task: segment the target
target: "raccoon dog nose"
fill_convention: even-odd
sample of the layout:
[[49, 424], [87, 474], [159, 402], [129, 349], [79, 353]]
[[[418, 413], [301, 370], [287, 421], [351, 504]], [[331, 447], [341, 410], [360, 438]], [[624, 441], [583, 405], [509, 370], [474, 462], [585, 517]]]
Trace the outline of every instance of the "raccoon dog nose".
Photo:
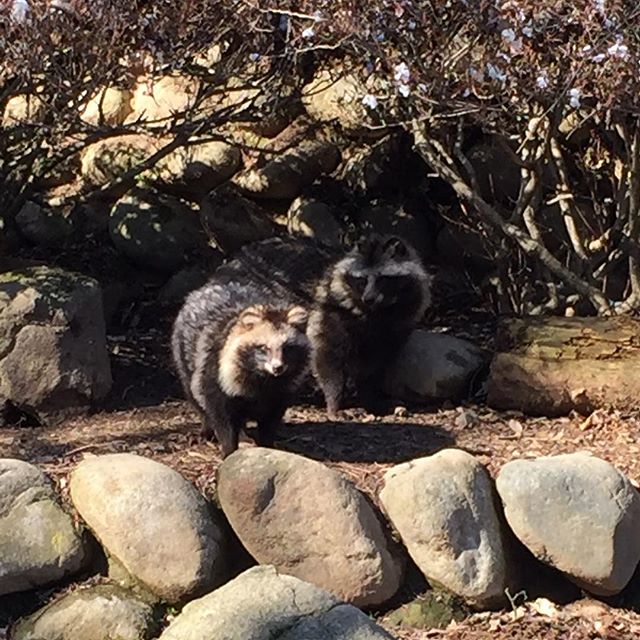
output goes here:
[[275, 362], [271, 363], [269, 368], [273, 376], [280, 376], [285, 370], [285, 365], [281, 362]]
[[373, 283], [369, 281], [366, 286], [362, 294], [362, 300], [364, 304], [369, 305], [373, 304], [377, 298], [377, 294], [376, 289]]
[[376, 293], [373, 291], [365, 291], [365, 292], [362, 297], [362, 300], [364, 304], [369, 305], [373, 304], [376, 301], [377, 297]]

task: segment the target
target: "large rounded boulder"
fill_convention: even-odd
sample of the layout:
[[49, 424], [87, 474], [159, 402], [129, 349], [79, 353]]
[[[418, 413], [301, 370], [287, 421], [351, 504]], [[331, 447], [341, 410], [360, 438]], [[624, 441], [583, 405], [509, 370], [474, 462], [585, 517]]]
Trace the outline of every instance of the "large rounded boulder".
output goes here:
[[12, 631], [11, 640], [145, 640], [154, 636], [157, 628], [157, 616], [154, 606], [138, 598], [128, 591], [116, 585], [101, 584], [90, 587], [82, 587], [62, 595], [31, 615], [21, 620]]
[[515, 460], [506, 464], [499, 473], [496, 483], [509, 525], [520, 540], [538, 559], [562, 571], [574, 582], [586, 590], [598, 595], [610, 595], [620, 592], [629, 582], [640, 560], [640, 497], [628, 478], [608, 462], [584, 452], [527, 460]]
[[73, 524], [71, 517], [60, 508], [49, 479], [36, 467], [21, 460], [9, 459], [0, 459], [0, 595], [27, 590], [58, 581], [78, 571], [83, 567], [86, 556], [85, 547]]
[[153, 593], [169, 602], [177, 602], [199, 594], [213, 587], [220, 581], [224, 568], [223, 555], [224, 549], [223, 524], [219, 522], [201, 494], [177, 472], [158, 462], [132, 454], [111, 454], [85, 459], [72, 473], [70, 483], [71, 497], [75, 507], [101, 543], [110, 559], [112, 571], [122, 569]]
[[109, 233], [114, 246], [125, 256], [140, 266], [167, 273], [175, 272], [186, 263], [191, 255], [207, 252], [208, 248], [206, 236], [202, 227], [195, 206], [179, 198], [155, 191], [138, 189], [130, 192], [118, 200], [112, 208], [109, 217]]
[[390, 599], [400, 586], [404, 565], [388, 538], [379, 516], [355, 486], [340, 474], [322, 464], [291, 453], [255, 447], [238, 450], [227, 458], [220, 466], [218, 480], [218, 499], [232, 527], [250, 554], [261, 564], [272, 564], [279, 570], [322, 587], [343, 600], [359, 606], [376, 606]]
[[416, 401], [425, 401], [458, 400], [466, 396], [473, 376], [482, 366], [485, 360], [481, 350], [468, 341], [450, 335], [417, 329], [411, 335], [390, 367], [385, 379], [385, 390], [394, 397]]
[[101, 291], [97, 282], [90, 278], [55, 268], [40, 266], [0, 273], [0, 401], [8, 400], [17, 405], [25, 405], [43, 413], [84, 409], [107, 394], [112, 382], [106, 340]]
[[293, 199], [299, 195], [305, 187], [311, 184], [322, 175], [332, 173], [340, 163], [341, 157], [339, 149], [331, 143], [317, 140], [303, 142], [298, 146], [280, 154], [267, 162], [262, 167], [248, 169], [235, 175], [232, 181], [246, 195], [256, 199], [277, 200]]
[[485, 468], [471, 455], [460, 450], [448, 449], [431, 456], [398, 465], [386, 472], [380, 499], [391, 521], [398, 531], [410, 554], [429, 581], [439, 584], [474, 605], [485, 607], [503, 603], [505, 589], [508, 585], [505, 540], [494, 504], [494, 492], [491, 480]]
[[391, 636], [375, 624], [363, 613], [351, 605], [341, 604], [336, 598], [320, 588], [289, 575], [284, 574], [269, 566], [260, 566], [247, 570], [235, 579], [213, 592], [186, 605], [180, 614], [160, 636], [160, 640], [209, 640], [222, 637], [226, 640], [305, 640], [391, 640]]

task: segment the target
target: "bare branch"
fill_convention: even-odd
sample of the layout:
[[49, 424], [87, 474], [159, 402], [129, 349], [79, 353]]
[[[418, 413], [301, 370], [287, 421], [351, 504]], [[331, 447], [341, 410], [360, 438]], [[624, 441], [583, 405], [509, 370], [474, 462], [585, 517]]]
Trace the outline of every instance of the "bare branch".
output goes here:
[[582, 239], [578, 230], [578, 219], [580, 215], [577, 209], [573, 193], [569, 184], [569, 179], [561, 149], [556, 136], [552, 136], [550, 140], [549, 150], [552, 159], [558, 185], [560, 189], [558, 194], [557, 201], [562, 212], [566, 230], [575, 254], [585, 262], [588, 258]]
[[414, 121], [413, 130], [415, 147], [424, 158], [451, 186], [459, 196], [474, 206], [481, 218], [516, 243], [526, 254], [535, 256], [553, 273], [573, 289], [588, 298], [599, 313], [604, 314], [610, 312], [610, 304], [604, 295], [597, 289], [586, 283], [565, 267], [541, 244], [527, 235], [517, 226], [503, 219], [497, 211], [482, 199], [480, 195], [472, 190], [439, 154], [437, 150], [428, 138], [421, 123]]
[[[640, 123], [636, 122], [634, 128], [630, 145], [630, 166], [628, 176], [628, 237], [632, 243], [640, 242]], [[640, 261], [637, 255], [631, 254], [629, 258], [629, 278], [631, 290], [626, 300], [620, 305], [618, 312], [623, 313], [640, 308]]]

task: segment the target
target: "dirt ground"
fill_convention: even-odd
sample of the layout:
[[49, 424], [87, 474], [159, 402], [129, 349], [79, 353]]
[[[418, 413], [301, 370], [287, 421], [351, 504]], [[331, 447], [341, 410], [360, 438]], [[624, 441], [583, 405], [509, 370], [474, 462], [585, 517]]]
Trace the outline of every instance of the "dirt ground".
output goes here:
[[[385, 417], [374, 417], [357, 410], [348, 411], [342, 420], [330, 423], [320, 407], [312, 402], [290, 408], [278, 433], [277, 447], [322, 461], [347, 476], [376, 501], [384, 471], [399, 462], [434, 453], [446, 447], [458, 447], [476, 456], [494, 476], [503, 464], [511, 459], [585, 450], [590, 451], [618, 466], [635, 483], [640, 480], [640, 416], [602, 410], [588, 417], [575, 415], [559, 419], [529, 418], [516, 413], [497, 413], [476, 402], [456, 407], [396, 407]], [[0, 455], [28, 460], [46, 470], [65, 492], [68, 474], [84, 456], [118, 452], [134, 452], [170, 465], [196, 484], [203, 493], [211, 495], [220, 458], [217, 445], [200, 440], [196, 414], [182, 399], [167, 358], [166, 327], [138, 334], [109, 336], [115, 386], [108, 402], [90, 416], [68, 418], [55, 425], [31, 427], [21, 425], [0, 427]], [[430, 638], [481, 640], [492, 638], [536, 639], [631, 638], [640, 634], [640, 616], [628, 610], [585, 599], [557, 608], [543, 601], [530, 601], [513, 611], [477, 614], [442, 630], [393, 629], [386, 620], [386, 611], [375, 615], [399, 640], [420, 640]], [[401, 595], [397, 605], [410, 600], [426, 587], [423, 581], [413, 578]]]

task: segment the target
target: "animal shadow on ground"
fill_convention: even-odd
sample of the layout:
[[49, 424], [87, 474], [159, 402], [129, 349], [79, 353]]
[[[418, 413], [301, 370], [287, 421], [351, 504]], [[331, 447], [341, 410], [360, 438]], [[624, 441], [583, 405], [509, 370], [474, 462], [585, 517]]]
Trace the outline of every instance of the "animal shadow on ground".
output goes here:
[[334, 423], [336, 422], [323, 422], [289, 423], [279, 428], [276, 441], [277, 448], [322, 461], [365, 463], [371, 462], [388, 463], [395, 463], [433, 454], [442, 449], [453, 445], [455, 440], [450, 433], [438, 426], [404, 422], [367, 423], [363, 422]]
[[87, 451], [98, 454], [103, 453], [136, 452], [144, 455], [170, 453], [184, 449], [187, 444], [189, 436], [182, 424], [175, 426], [164, 424], [160, 416], [154, 416], [144, 425], [138, 425], [132, 430], [125, 419], [120, 420], [121, 425], [109, 428], [105, 420], [99, 421], [98, 433], [92, 432], [85, 427], [92, 422], [93, 416], [88, 416], [81, 423], [84, 428], [80, 430], [70, 429], [66, 427], [46, 426], [30, 429], [14, 430], [15, 435], [13, 439], [4, 449], [0, 448], [0, 452], [3, 456], [24, 459], [35, 464], [62, 462], [72, 456]]

